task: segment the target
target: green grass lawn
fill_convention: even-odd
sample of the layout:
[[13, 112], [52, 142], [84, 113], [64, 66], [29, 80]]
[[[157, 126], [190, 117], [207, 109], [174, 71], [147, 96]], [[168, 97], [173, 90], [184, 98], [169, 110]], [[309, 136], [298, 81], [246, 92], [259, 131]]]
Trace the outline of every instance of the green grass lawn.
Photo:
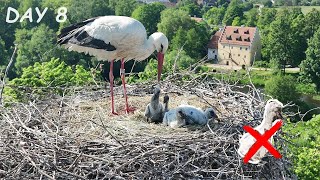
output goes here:
[[279, 10], [277, 9], [285, 8], [300, 7], [301, 7], [302, 12], [303, 14], [307, 14], [309, 12], [314, 8], [320, 11], [320, 6], [284, 6], [275, 8], [275, 9]]

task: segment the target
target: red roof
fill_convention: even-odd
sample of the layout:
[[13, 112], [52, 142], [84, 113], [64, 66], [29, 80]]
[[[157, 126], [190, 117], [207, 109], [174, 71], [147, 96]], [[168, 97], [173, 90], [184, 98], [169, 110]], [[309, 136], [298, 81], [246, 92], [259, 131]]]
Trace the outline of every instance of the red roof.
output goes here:
[[221, 31], [217, 31], [211, 38], [208, 44], [208, 48], [213, 49], [218, 49], [218, 42], [220, 37], [222, 33]]
[[223, 44], [229, 44], [246, 46], [250, 46], [251, 43], [254, 37], [255, 31], [256, 31], [256, 27], [246, 27], [230, 26], [226, 26], [223, 31], [222, 35], [219, 42]]

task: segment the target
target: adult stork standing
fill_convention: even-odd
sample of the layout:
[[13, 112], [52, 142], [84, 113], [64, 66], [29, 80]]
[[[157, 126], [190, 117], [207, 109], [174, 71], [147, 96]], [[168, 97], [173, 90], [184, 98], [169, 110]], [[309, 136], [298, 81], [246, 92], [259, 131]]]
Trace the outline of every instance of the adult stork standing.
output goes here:
[[121, 60], [121, 64], [120, 73], [122, 81], [125, 100], [126, 113], [132, 112], [134, 110], [129, 108], [127, 97], [125, 82], [125, 72], [124, 65], [126, 61], [133, 59], [141, 61], [149, 57], [154, 51], [158, 52], [157, 58], [158, 60], [158, 82], [160, 81], [164, 59], [164, 55], [168, 48], [168, 39], [163, 33], [159, 32], [154, 33], [147, 38], [147, 34], [144, 26], [138, 21], [132, 18], [123, 16], [102, 16], [89, 19], [79, 23], [71, 25], [61, 30], [61, 34], [58, 37], [58, 44], [63, 46], [70, 51], [82, 52], [94, 56], [99, 60], [110, 61], [110, 70], [109, 75], [112, 106], [112, 114], [117, 115], [114, 108], [113, 83], [114, 78], [113, 73], [113, 67], [114, 61]]

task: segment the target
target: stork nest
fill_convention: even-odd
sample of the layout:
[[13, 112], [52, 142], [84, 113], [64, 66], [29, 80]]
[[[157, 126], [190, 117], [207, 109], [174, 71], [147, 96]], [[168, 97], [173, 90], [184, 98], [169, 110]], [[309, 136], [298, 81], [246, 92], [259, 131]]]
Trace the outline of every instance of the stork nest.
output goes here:
[[[287, 156], [288, 150], [281, 131], [275, 136], [275, 146], [282, 155], [282, 159], [276, 159], [268, 153], [259, 165], [244, 164], [242, 159], [237, 153], [239, 136], [243, 134], [243, 125], [255, 126], [261, 122], [264, 105], [263, 96], [252, 86], [239, 86], [227, 84], [211, 78], [200, 76], [184, 82], [177, 81], [179, 74], [167, 79], [167, 83], [162, 85], [162, 98], [165, 92], [170, 96], [170, 108], [174, 108], [181, 103], [186, 103], [203, 108], [211, 106], [216, 110], [219, 117], [218, 121], [209, 121], [207, 126], [191, 126], [182, 128], [172, 129], [161, 124], [147, 123], [143, 115], [144, 109], [150, 100], [153, 87], [153, 84], [136, 84], [128, 86], [129, 104], [134, 105], [137, 109], [134, 114], [114, 116], [110, 115], [109, 89], [103, 87], [72, 88], [64, 90], [64, 95], [48, 95], [46, 100], [36, 100], [31, 98], [28, 103], [12, 103], [8, 106], [0, 108], [0, 178], [11, 179], [187, 179], [249, 179], [296, 179], [295, 175], [291, 171], [291, 164]], [[116, 87], [116, 106], [118, 112], [122, 112], [124, 104], [122, 95], [122, 87]], [[242, 92], [244, 87], [247, 92]]]

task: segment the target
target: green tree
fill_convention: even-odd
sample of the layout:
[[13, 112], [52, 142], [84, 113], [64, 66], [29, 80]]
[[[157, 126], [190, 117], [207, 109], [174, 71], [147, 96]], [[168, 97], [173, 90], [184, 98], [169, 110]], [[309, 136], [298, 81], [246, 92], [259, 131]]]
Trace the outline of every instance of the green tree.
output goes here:
[[268, 8], [272, 7], [272, 2], [269, 0], [264, 0], [263, 3], [264, 7], [268, 7]]
[[177, 4], [178, 7], [186, 6], [191, 4], [195, 4], [196, 3], [195, 0], [179, 0]]
[[[1, 67], [2, 65], [6, 65], [8, 61], [7, 60], [7, 52], [5, 48], [5, 44], [1, 37], [0, 38], [0, 73], [1, 71]], [[1, 73], [0, 76], [1, 78]]]
[[115, 10], [115, 14], [119, 16], [131, 16], [133, 11], [134, 11], [137, 6], [138, 5], [136, 0], [118, 0], [116, 3]]
[[244, 15], [245, 17], [245, 25], [251, 27], [255, 27], [257, 26], [258, 18], [259, 17], [258, 14], [258, 9], [256, 8], [254, 8], [250, 10]]
[[[22, 0], [24, 1], [19, 1], [20, 4], [19, 5], [18, 11], [24, 13], [30, 8], [32, 8], [32, 11], [34, 11], [35, 7], [40, 7], [40, 1], [36, 0]], [[36, 23], [38, 17], [36, 13], [33, 12], [32, 15], [33, 22], [30, 22], [29, 19], [27, 19], [20, 23], [20, 26], [23, 28], [29, 29], [38, 25], [37, 21]]]
[[293, 36], [292, 40], [293, 44], [292, 49], [295, 54], [296, 55], [292, 56], [291, 61], [288, 62], [295, 67], [296, 67], [301, 64], [301, 61], [305, 59], [305, 52], [307, 48], [307, 40], [306, 35], [301, 27], [303, 27], [305, 22], [305, 19], [303, 14], [299, 14], [292, 22], [291, 24], [292, 38]]
[[152, 4], [147, 4], [140, 6], [133, 11], [132, 16], [134, 18], [140, 21], [145, 27], [148, 34], [149, 35], [157, 31], [157, 25], [160, 21], [161, 13], [166, 7], [163, 4], [159, 3], [150, 3]]
[[[69, 11], [68, 16], [70, 16], [70, 22], [73, 23], [81, 22], [82, 21], [93, 17], [109, 15], [114, 15], [115, 13], [108, 1], [104, 0], [95, 0], [87, 1], [71, 0], [71, 5], [69, 9], [67, 10]], [[118, 5], [122, 5], [123, 1], [118, 1], [116, 8]], [[127, 9], [123, 9], [123, 13], [125, 10]], [[131, 16], [131, 13], [127, 16]]]
[[308, 43], [308, 47], [306, 53], [306, 60], [302, 61], [301, 66], [302, 73], [301, 74], [302, 77], [309, 79], [314, 83], [315, 83], [317, 91], [319, 92], [320, 90], [320, 44], [320, 27], [309, 41]]
[[197, 59], [201, 58], [205, 55], [207, 51], [206, 46], [209, 40], [209, 34], [207, 30], [206, 25], [204, 24], [197, 23], [195, 28], [188, 30], [187, 35], [187, 43], [185, 49], [187, 53], [187, 55], [193, 58]]
[[217, 0], [217, 7], [221, 7], [226, 8], [228, 7], [228, 1], [226, 0]]
[[266, 43], [265, 51], [268, 55], [268, 57], [270, 57], [273, 68], [277, 69], [281, 69], [285, 70], [285, 65], [289, 63], [292, 64], [292, 62], [294, 58], [296, 52], [294, 52], [294, 47], [298, 45], [295, 40], [295, 34], [292, 32], [291, 25], [292, 22], [290, 18], [290, 13], [286, 8], [278, 13], [276, 19], [276, 20], [271, 23], [270, 28], [270, 32], [268, 35]]
[[270, 55], [268, 47], [268, 38], [270, 31], [270, 24], [275, 20], [277, 12], [277, 10], [270, 8], [263, 8], [258, 20], [257, 24], [261, 38], [262, 49], [261, 51], [263, 60], [267, 61], [268, 63], [270, 60]]
[[[183, 50], [171, 50], [166, 56], [166, 61], [163, 68], [163, 76], [165, 77], [174, 72], [180, 72], [192, 66], [196, 61], [194, 58], [189, 57], [185, 51]], [[153, 59], [151, 59], [143, 72], [139, 73], [139, 79], [142, 80], [149, 80], [156, 79], [157, 71], [157, 61]], [[131, 82], [136, 81], [136, 79], [130, 78], [129, 81]]]
[[297, 99], [298, 96], [296, 88], [296, 79], [289, 75], [283, 76], [278, 75], [278, 76], [273, 77], [265, 83], [265, 91], [274, 98], [275, 98], [284, 103], [297, 100], [298, 98]]
[[241, 18], [239, 17], [235, 17], [232, 22], [232, 26], [241, 26], [242, 25], [241, 20]]
[[270, 26], [270, 24], [274, 21], [276, 17], [277, 11], [276, 9], [268, 8], [262, 8], [262, 10], [257, 23], [258, 28], [259, 26], [260, 32], [264, 32], [264, 30], [267, 30]]
[[204, 17], [210, 25], [218, 25], [222, 24], [222, 21], [225, 14], [226, 9], [223, 7], [218, 8], [216, 7], [212, 7], [210, 10], [205, 13]]
[[[71, 86], [75, 86], [86, 85], [90, 84], [94, 82], [94, 80], [90, 72], [85, 70], [81, 65], [76, 65], [74, 70], [69, 66], [68, 66], [62, 61], [53, 58], [50, 61], [41, 63], [37, 62], [33, 65], [23, 69], [23, 71], [20, 78], [16, 78], [9, 82], [9, 85], [15, 87], [48, 87], [65, 86], [63, 87]], [[23, 91], [19, 91], [19, 89], [15, 88], [5, 88], [5, 95], [12, 98], [14, 100], [23, 101], [26, 96]], [[36, 90], [38, 91], [32, 92], [41, 95], [44, 93], [40, 90]], [[59, 93], [61, 91], [55, 91]]]
[[[60, 7], [67, 7], [68, 11], [70, 11], [70, 7], [72, 3], [72, 0], [42, 0], [41, 3], [41, 9], [44, 10], [45, 8], [49, 8], [48, 9], [45, 15], [41, 21], [41, 24], [46, 24], [49, 28], [55, 30], [53, 31], [58, 31], [59, 28], [61, 23], [57, 22], [55, 19], [57, 15], [58, 12], [57, 12]], [[70, 13], [67, 13], [67, 16], [69, 20], [70, 18]]]
[[303, 26], [299, 27], [303, 29], [303, 33], [304, 33], [306, 39], [310, 39], [315, 33], [319, 28], [320, 26], [320, 11], [319, 11], [314, 8], [312, 10], [305, 15], [304, 19]]
[[180, 7], [180, 9], [187, 11], [190, 16], [194, 17], [194, 16], [198, 17], [202, 17], [201, 10], [199, 6], [194, 3], [193, 3]]
[[184, 28], [179, 28], [175, 36], [173, 37], [171, 45], [173, 49], [177, 50], [182, 49], [187, 50], [186, 53], [189, 56], [196, 59], [203, 57], [206, 53], [206, 46], [205, 46], [207, 43], [209, 38], [207, 28], [205, 24], [197, 24], [196, 26], [188, 30], [182, 29]]
[[223, 19], [223, 23], [226, 25], [231, 25], [234, 18], [236, 17], [240, 17], [241, 20], [243, 17], [242, 1], [240, 0], [232, 0], [229, 5], [227, 9]]
[[47, 61], [47, 57], [49, 57], [49, 59], [53, 56], [54, 52], [55, 51], [49, 51], [54, 48], [56, 39], [56, 34], [50, 29], [47, 26], [43, 25], [38, 26], [40, 27], [36, 27], [30, 30], [24, 29], [17, 30], [15, 35], [16, 37], [16, 43], [19, 44], [17, 55], [17, 59], [15, 64], [15, 68], [16, 72], [18, 75], [22, 73], [22, 69], [29, 66], [34, 64], [36, 62]]
[[[16, 28], [21, 24], [18, 23], [8, 24], [6, 21], [7, 10], [9, 6], [10, 7], [17, 9], [18, 9], [19, 6], [19, 2], [16, 0], [1, 0], [0, 3], [0, 35], [2, 40], [4, 41], [5, 49], [10, 53], [13, 51], [9, 48], [11, 47], [15, 44], [14, 43], [15, 38], [12, 32], [14, 32]], [[0, 63], [1, 65], [1, 61]]]
[[175, 50], [179, 49], [184, 48], [185, 44], [186, 46], [187, 40], [187, 30], [180, 28], [179, 28], [172, 40], [171, 45], [172, 49], [177, 49]]
[[161, 20], [159, 24], [158, 25], [158, 31], [163, 32], [168, 38], [170, 42], [174, 36], [179, 29], [179, 28], [186, 29], [190, 29], [195, 26], [195, 24], [196, 22], [192, 20], [186, 11], [179, 9], [175, 9], [172, 8], [164, 10], [161, 14]]
[[242, 9], [244, 12], [247, 11], [251, 10], [253, 7], [253, 3], [248, 1], [249, 2], [243, 2], [242, 5]]
[[320, 126], [320, 115], [316, 115], [310, 120], [306, 122], [300, 121], [296, 123], [289, 123], [283, 128], [284, 132], [288, 135], [286, 139], [293, 143], [288, 143], [291, 158], [293, 162], [293, 169], [295, 173], [299, 179], [310, 179], [320, 180], [319, 174], [320, 172], [320, 150], [319, 152], [320, 144], [320, 131], [318, 127]]

